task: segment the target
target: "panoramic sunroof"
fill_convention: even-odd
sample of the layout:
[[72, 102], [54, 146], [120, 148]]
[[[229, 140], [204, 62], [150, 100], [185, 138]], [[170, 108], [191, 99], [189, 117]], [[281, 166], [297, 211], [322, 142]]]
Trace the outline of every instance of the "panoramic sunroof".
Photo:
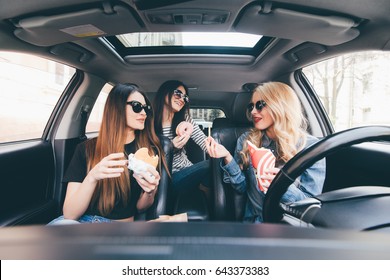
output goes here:
[[198, 54], [232, 54], [257, 55], [264, 47], [270, 38], [259, 35], [234, 32], [145, 32], [139, 33], [131, 33], [112, 36], [106, 38], [123, 58], [128, 55], [147, 54], [187, 54], [191, 53]]
[[173, 32], [149, 33], [143, 32], [145, 33], [130, 33], [116, 36], [121, 43], [126, 47], [145, 47], [168, 46], [184, 46], [225, 47], [236, 47], [253, 48], [263, 36], [259, 35], [240, 33], [212, 32]]

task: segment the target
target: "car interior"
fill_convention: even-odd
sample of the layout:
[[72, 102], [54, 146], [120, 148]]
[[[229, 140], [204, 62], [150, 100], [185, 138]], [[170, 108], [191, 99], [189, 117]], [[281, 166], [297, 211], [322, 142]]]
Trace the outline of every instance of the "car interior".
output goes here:
[[[390, 160], [390, 123], [385, 121], [374, 125], [353, 127], [335, 131], [332, 120], [311, 82], [303, 72], [303, 68], [341, 55], [364, 51], [390, 52], [390, 2], [385, 0], [327, 1], [284, 0], [272, 1], [237, 0], [233, 1], [217, 0], [79, 0], [57, 1], [49, 0], [29, 1], [0, 1], [0, 63], [6, 62], [1, 53], [29, 54], [75, 69], [58, 96], [40, 134], [32, 138], [0, 142], [0, 258], [103, 258], [185, 258], [189, 259], [206, 258], [307, 258], [311, 259], [326, 258], [388, 258], [390, 239], [390, 174], [388, 168]], [[283, 167], [272, 183], [264, 204], [264, 225], [242, 224], [246, 195], [237, 193], [229, 184], [224, 183], [219, 159], [212, 158], [190, 140], [186, 148], [189, 159], [195, 163], [209, 158], [213, 186], [208, 194], [200, 190], [192, 190], [175, 197], [170, 188], [170, 177], [163, 169], [155, 202], [147, 211], [136, 216], [134, 225], [95, 225], [45, 227], [47, 223], [61, 214], [67, 187], [62, 179], [78, 143], [98, 135], [98, 129], [93, 131], [87, 129], [104, 87], [126, 82], [137, 84], [152, 101], [160, 84], [172, 78], [188, 84], [191, 109], [204, 111], [217, 109], [225, 114], [210, 121], [211, 127], [201, 127], [206, 134], [211, 136], [233, 153], [239, 136], [254, 126], [244, 113], [253, 90], [258, 84], [270, 81], [279, 81], [290, 85], [298, 95], [309, 125], [308, 132], [321, 140], [299, 153]], [[278, 202], [289, 186], [307, 167], [326, 157], [326, 177], [322, 195], [287, 205]], [[144, 245], [151, 240], [157, 249], [147, 254], [121, 253], [112, 239], [127, 236], [122, 245]], [[188, 223], [148, 223], [162, 215], [174, 215], [187, 212]], [[299, 257], [288, 252], [296, 240], [315, 240], [320, 245], [302, 246]], [[168, 164], [172, 165], [174, 147], [167, 137], [160, 136]], [[187, 32], [196, 39], [192, 44], [173, 45], [175, 34]], [[266, 248], [271, 238], [287, 241], [260, 256], [258, 250]], [[216, 41], [227, 46], [203, 45], [203, 36], [214, 31]], [[162, 254], [157, 247], [165, 243], [176, 249]], [[222, 251], [223, 246], [236, 244], [234, 252], [228, 256]], [[162, 34], [168, 34], [159, 45], [146, 45]], [[25, 108], [23, 119], [33, 118], [35, 109]], [[96, 236], [95, 242], [84, 244], [81, 235]], [[55, 238], [64, 238], [70, 242], [67, 248], [60, 242]], [[232, 41], [219, 38], [218, 34], [232, 35]], [[335, 242], [331, 250], [326, 249], [327, 239]], [[30, 79], [20, 73], [19, 79], [21, 84]], [[14, 89], [3, 82], [4, 92], [10, 92]], [[6, 130], [8, 119], [1, 118], [1, 126]], [[54, 241], [40, 248], [44, 241], [50, 238]], [[318, 247], [322, 254], [313, 253], [313, 247]], [[240, 37], [241, 33], [250, 34], [246, 40]], [[199, 253], [197, 246], [208, 249]], [[15, 113], [23, 109], [14, 105]], [[0, 93], [0, 99], [8, 97]], [[57, 249], [53, 253], [48, 246]]]

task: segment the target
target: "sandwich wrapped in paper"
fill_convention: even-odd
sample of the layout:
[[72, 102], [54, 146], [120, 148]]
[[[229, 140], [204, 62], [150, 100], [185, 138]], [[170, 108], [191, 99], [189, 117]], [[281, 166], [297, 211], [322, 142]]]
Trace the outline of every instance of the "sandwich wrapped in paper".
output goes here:
[[271, 150], [264, 148], [259, 148], [257, 147], [252, 143], [248, 140], [247, 139], [248, 148], [250, 155], [253, 167], [255, 168], [258, 187], [263, 193], [266, 193], [268, 189], [269, 185], [269, 180], [267, 180], [261, 179], [261, 176], [265, 174], [265, 170], [276, 167], [275, 166], [275, 157], [271, 151]]
[[148, 170], [148, 166], [153, 166], [151, 167], [156, 168], [158, 164], [158, 155], [150, 156], [147, 148], [143, 147], [138, 150], [133, 154], [131, 153], [128, 158], [128, 168], [134, 172], [136, 174], [140, 173], [141, 172], [145, 172]]

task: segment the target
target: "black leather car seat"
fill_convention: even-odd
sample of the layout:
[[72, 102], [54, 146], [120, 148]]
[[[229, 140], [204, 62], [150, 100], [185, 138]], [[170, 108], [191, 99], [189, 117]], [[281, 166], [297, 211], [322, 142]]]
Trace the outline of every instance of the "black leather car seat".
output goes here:
[[[220, 166], [222, 160], [213, 158], [211, 160], [211, 164], [213, 179], [213, 190], [214, 204], [213, 219], [217, 221], [241, 221], [244, 214], [246, 199], [246, 194], [241, 194], [235, 191], [230, 184], [223, 183], [223, 172]], [[236, 147], [237, 140], [243, 133], [247, 131], [253, 126], [246, 116], [246, 105], [250, 102], [251, 94], [250, 90], [236, 95], [231, 112], [230, 116], [226, 118], [218, 118], [214, 119], [212, 127], [211, 135], [216, 141], [225, 146], [228, 151], [233, 155]]]
[[[165, 168], [162, 168], [158, 189], [153, 205], [144, 212], [137, 215], [136, 220], [149, 220], [158, 218], [161, 215], [170, 215], [173, 210], [173, 201], [171, 193], [170, 185], [171, 179], [167, 172], [166, 172]], [[160, 142], [166, 157], [167, 165], [169, 169], [169, 173], [172, 174], [173, 147], [172, 143], [168, 138], [164, 136], [160, 136]]]
[[[212, 175], [212, 182], [211, 193], [209, 198], [212, 202], [208, 208], [210, 213], [206, 212], [207, 208], [206, 199], [202, 198], [203, 193], [192, 189], [189, 194], [185, 196], [187, 198], [185, 202], [181, 201], [176, 206], [176, 214], [188, 210], [190, 220], [200, 221], [204, 221], [209, 219], [214, 220], [242, 220], [243, 213], [246, 200], [245, 196], [234, 191], [229, 184], [225, 184], [222, 179], [223, 175], [219, 164], [221, 160], [209, 157], [208, 155], [204, 156], [203, 150], [196, 146], [202, 154], [203, 160], [209, 158]], [[223, 117], [213, 119], [212, 129], [210, 135], [220, 143], [221, 143], [233, 154], [235, 149], [237, 138], [243, 133], [248, 130], [251, 125], [246, 118], [236, 122], [229, 118]]]
[[[223, 172], [220, 166], [222, 159], [211, 158], [211, 163], [213, 175], [214, 195], [214, 220], [222, 221], [226, 220], [231, 221], [241, 221], [244, 213], [244, 208], [246, 200], [246, 195], [236, 192], [230, 185], [223, 182]], [[248, 127], [223, 127], [221, 128], [213, 128], [212, 136], [217, 142], [221, 144], [233, 155], [235, 150], [237, 140], [240, 135], [249, 129]]]

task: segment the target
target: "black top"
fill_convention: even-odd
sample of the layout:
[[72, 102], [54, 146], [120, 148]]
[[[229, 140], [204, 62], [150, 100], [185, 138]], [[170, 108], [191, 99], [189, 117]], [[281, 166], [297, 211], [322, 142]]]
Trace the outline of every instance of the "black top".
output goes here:
[[[130, 174], [130, 178], [131, 190], [126, 207], [118, 198], [113, 209], [109, 215], [104, 216], [109, 219], [114, 219], [114, 220], [127, 218], [131, 217], [135, 215], [137, 211], [136, 205], [141, 193], [141, 188], [133, 176], [131, 171], [129, 170]], [[86, 140], [85, 142], [81, 143], [76, 147], [75, 152], [66, 172], [64, 177], [63, 182], [83, 182], [87, 174], [86, 144]], [[135, 151], [135, 140], [124, 147], [127, 154], [134, 153]], [[92, 209], [91, 204], [88, 209], [84, 214], [91, 215], [96, 215], [103, 216], [97, 209]]]

